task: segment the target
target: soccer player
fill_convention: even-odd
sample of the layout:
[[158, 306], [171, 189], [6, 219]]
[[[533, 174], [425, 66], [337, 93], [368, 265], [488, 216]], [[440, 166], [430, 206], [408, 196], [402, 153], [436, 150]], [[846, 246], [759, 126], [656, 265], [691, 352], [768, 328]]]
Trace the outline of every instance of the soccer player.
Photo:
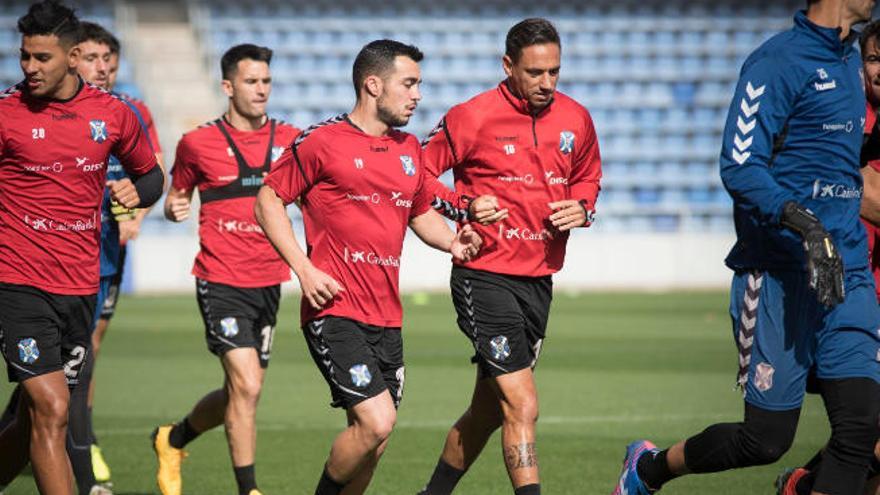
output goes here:
[[[9, 483], [30, 458], [39, 490], [44, 494], [72, 494], [72, 474], [64, 448], [70, 393], [89, 357], [89, 339], [99, 279], [99, 217], [109, 155], [117, 155], [131, 178], [107, 182], [112, 198], [125, 207], [149, 206], [160, 197], [164, 179], [149, 142], [133, 111], [119, 99], [101, 89], [84, 83], [76, 72], [80, 24], [73, 11], [53, 0], [35, 3], [17, 23], [22, 36], [20, 61], [25, 80], [0, 95], [0, 196], [0, 341], [10, 380], [20, 382], [24, 392], [15, 421], [0, 433], [0, 485]], [[19, 452], [22, 445], [29, 445], [29, 457]]]
[[[256, 215], [267, 236], [297, 276], [303, 293], [301, 312], [304, 334], [313, 358], [332, 391], [332, 406], [345, 408], [349, 426], [336, 437], [315, 493], [321, 495], [364, 493], [396, 422], [396, 410], [402, 398], [405, 377], [401, 327], [402, 311], [398, 292], [401, 249], [407, 225], [429, 246], [452, 253], [457, 259], [468, 259], [478, 251], [481, 240], [468, 228], [454, 234], [430, 205], [432, 198], [423, 187], [425, 176], [417, 138], [396, 129], [407, 124], [421, 97], [419, 89], [421, 52], [415, 47], [390, 40], [377, 40], [364, 46], [353, 63], [353, 81], [358, 99], [352, 111], [311, 127], [298, 137], [282, 158], [283, 165], [269, 175], [258, 197]], [[284, 207], [299, 199], [304, 218], [307, 254], [299, 247]]]
[[[71, 400], [71, 424], [68, 447], [78, 484], [83, 485], [94, 481], [106, 484], [110, 482], [110, 471], [98, 446], [92, 423], [92, 407], [95, 384], [94, 371], [102, 339], [115, 311], [125, 259], [125, 246], [128, 240], [136, 238], [142, 221], [149, 209], [130, 210], [126, 208], [113, 205], [107, 192], [102, 204], [101, 257], [101, 277], [97, 301], [94, 330], [91, 337], [92, 345], [92, 356], [91, 365], [83, 375], [83, 379], [87, 379], [86, 405], [80, 406], [81, 394], [78, 388]], [[82, 40], [79, 46], [81, 54], [77, 69], [83, 79], [117, 95], [132, 107], [147, 132], [160, 166], [162, 162], [158, 138], [151, 114], [143, 102], [126, 94], [113, 92], [118, 72], [120, 57], [120, 44], [114, 35], [99, 25], [89, 22], [82, 22]], [[112, 155], [107, 165], [108, 178], [116, 180], [126, 177], [119, 160]], [[84, 448], [90, 449], [91, 465], [88, 469], [80, 468], [71, 447], [78, 451]], [[82, 413], [84, 429], [78, 427]]]
[[[877, 249], [878, 224], [880, 226], [880, 126], [877, 121], [876, 108], [880, 103], [880, 34], [880, 22], [875, 21], [865, 26], [860, 37], [860, 51], [862, 59], [866, 93], [866, 118], [864, 141], [861, 152], [861, 159], [864, 188], [860, 210], [863, 224], [867, 232], [868, 254], [876, 286], [880, 285], [880, 253]], [[787, 469], [776, 481], [778, 495], [809, 495], [816, 476], [816, 470], [824, 457], [823, 450], [818, 453], [803, 467], [792, 470]], [[865, 495], [880, 495], [880, 461], [877, 456], [880, 451], [880, 444], [876, 444], [875, 454], [868, 472]], [[807, 383], [807, 391], [815, 394], [815, 375]]]
[[864, 87], [860, 77], [861, 63], [853, 45], [852, 25], [870, 18], [874, 0], [815, 0], [795, 16], [793, 28], [770, 39], [749, 56], [742, 68], [727, 121], [721, 155], [721, 177], [733, 198], [737, 241], [726, 262], [734, 272], [730, 308], [739, 355], [738, 384], [744, 389], [744, 421], [715, 425], [662, 451], [644, 439], [629, 444], [615, 494], [648, 494], [660, 489], [668, 481], [689, 473], [706, 473], [773, 463], [789, 449], [797, 427], [808, 371], [813, 367], [833, 432], [809, 493], [833, 495], [862, 495], [867, 469], [878, 434], [877, 416], [880, 411], [880, 366], [878, 362], [880, 314], [868, 262], [865, 230], [859, 220], [861, 192], [860, 153], [865, 115]]
[[438, 197], [434, 206], [450, 216], [461, 215], [466, 208], [485, 244], [482, 254], [469, 262], [455, 262], [451, 276], [451, 288], [460, 330], [470, 339], [475, 351], [476, 379], [470, 406], [450, 429], [437, 466], [422, 494], [449, 494], [482, 451], [491, 434], [500, 427], [504, 462], [516, 495], [540, 494], [540, 486], [535, 428], [539, 408], [534, 371], [544, 340], [552, 295], [552, 274], [562, 268], [569, 231], [591, 225], [600, 186], [601, 170], [599, 148], [591, 117], [585, 108], [556, 89], [560, 71], [561, 42], [555, 27], [547, 20], [532, 17], [517, 24], [508, 31], [502, 65], [507, 78], [496, 87], [452, 108], [424, 144], [425, 167], [434, 178], [452, 167], [455, 178], [455, 193], [433, 180]]
[[258, 495], [254, 464], [256, 448], [256, 410], [266, 369], [269, 363], [280, 296], [280, 284], [290, 279], [290, 270], [266, 239], [254, 216], [255, 198], [264, 178], [277, 164], [283, 150], [299, 132], [295, 127], [268, 117], [266, 110], [272, 87], [270, 69], [271, 49], [250, 44], [233, 46], [221, 57], [222, 87], [228, 98], [228, 108], [222, 117], [184, 135], [178, 145], [172, 175], [172, 186], [165, 200], [165, 217], [178, 223], [189, 218], [193, 193], [198, 188], [201, 205], [199, 212], [200, 251], [195, 260], [196, 294], [205, 328], [208, 350], [219, 357], [224, 373], [224, 386], [205, 395], [184, 418], [175, 424], [158, 427], [153, 434], [153, 444], [158, 460], [157, 481], [163, 495], [179, 495], [181, 491], [180, 463], [184, 455], [183, 448], [202, 433], [224, 424], [239, 495]]

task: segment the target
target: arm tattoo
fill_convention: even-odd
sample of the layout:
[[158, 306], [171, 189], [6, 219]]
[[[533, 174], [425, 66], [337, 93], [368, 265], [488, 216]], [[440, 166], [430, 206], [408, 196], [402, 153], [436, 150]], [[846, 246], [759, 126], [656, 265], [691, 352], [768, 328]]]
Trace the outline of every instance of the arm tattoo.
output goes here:
[[507, 446], [504, 449], [504, 454], [505, 462], [509, 470], [538, 467], [538, 461], [535, 443], [522, 443], [517, 445]]

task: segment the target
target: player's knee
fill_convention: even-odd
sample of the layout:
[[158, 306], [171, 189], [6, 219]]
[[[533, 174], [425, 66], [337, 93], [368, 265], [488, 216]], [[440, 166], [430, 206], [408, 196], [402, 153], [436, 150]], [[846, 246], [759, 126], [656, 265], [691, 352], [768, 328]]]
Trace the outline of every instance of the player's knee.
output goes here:
[[33, 414], [32, 415], [34, 428], [41, 429], [48, 429], [57, 430], [66, 427], [68, 420], [69, 399], [65, 396], [60, 394], [46, 397], [36, 398], [32, 399]]
[[764, 414], [757, 418], [750, 418], [744, 423], [740, 432], [741, 445], [744, 453], [748, 460], [747, 465], [764, 465], [776, 462], [791, 448], [797, 428], [797, 416], [792, 414], [788, 411], [778, 412], [764, 411]]
[[363, 424], [365, 430], [367, 441], [373, 448], [378, 447], [384, 443], [390, 436], [396, 423], [396, 411], [392, 410], [390, 411], [383, 411], [383, 413], [375, 415]]
[[259, 400], [261, 392], [262, 383], [258, 376], [245, 376], [237, 379], [232, 383], [231, 394], [238, 400], [255, 406]]

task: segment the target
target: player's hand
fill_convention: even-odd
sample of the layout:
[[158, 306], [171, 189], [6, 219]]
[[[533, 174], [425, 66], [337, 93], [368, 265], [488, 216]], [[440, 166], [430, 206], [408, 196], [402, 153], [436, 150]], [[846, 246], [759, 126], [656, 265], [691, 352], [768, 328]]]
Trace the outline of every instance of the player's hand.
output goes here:
[[324, 305], [333, 300], [338, 293], [345, 290], [338, 282], [329, 275], [310, 264], [303, 268], [302, 273], [297, 273], [303, 295], [311, 306], [316, 310], [320, 310]]
[[465, 262], [474, 259], [479, 252], [482, 243], [482, 239], [473, 229], [469, 224], [465, 224], [457, 232], [450, 247], [450, 252], [456, 260]]
[[137, 239], [140, 230], [141, 220], [136, 217], [132, 219], [118, 222], [120, 245], [125, 245], [128, 241]]
[[178, 190], [179, 196], [170, 198], [167, 203], [165, 209], [167, 218], [175, 222], [181, 222], [189, 218], [189, 214], [191, 206], [191, 200], [185, 196], [185, 190]]
[[548, 204], [553, 213], [549, 216], [550, 223], [559, 231], [564, 232], [577, 227], [583, 227], [588, 226], [592, 223], [594, 215], [594, 210], [589, 210], [577, 200], [564, 200], [550, 203]]
[[809, 210], [793, 201], [789, 201], [785, 204], [781, 218], [781, 223], [801, 235], [805, 254], [810, 288], [815, 291], [818, 301], [826, 307], [832, 307], [842, 302], [845, 298], [844, 267], [839, 253], [831, 237], [817, 217]]
[[121, 205], [126, 208], [137, 208], [140, 204], [140, 198], [134, 185], [128, 177], [123, 179], [114, 181], [113, 180], [105, 182], [108, 189], [109, 187], [111, 200], [118, 202]]
[[468, 204], [468, 209], [469, 219], [484, 225], [488, 225], [504, 219], [508, 217], [508, 209], [500, 209], [498, 201], [496, 197], [491, 195], [484, 195], [476, 198]]

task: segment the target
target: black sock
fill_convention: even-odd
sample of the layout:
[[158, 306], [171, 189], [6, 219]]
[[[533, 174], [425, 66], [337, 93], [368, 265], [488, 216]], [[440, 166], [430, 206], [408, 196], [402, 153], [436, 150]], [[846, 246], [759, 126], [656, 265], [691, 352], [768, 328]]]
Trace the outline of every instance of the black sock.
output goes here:
[[815, 472], [810, 470], [810, 473], [806, 474], [799, 480], [795, 486], [795, 491], [797, 495], [810, 495], [813, 490], [813, 486], [815, 482]]
[[239, 495], [248, 495], [251, 490], [257, 488], [255, 478], [255, 467], [253, 463], [251, 465], [239, 467], [234, 467], [234, 473], [238, 487]]
[[315, 495], [338, 495], [344, 489], [345, 485], [333, 480], [329, 475], [327, 471], [326, 464], [315, 492]]
[[186, 416], [183, 420], [174, 425], [174, 426], [169, 434], [169, 442], [172, 447], [179, 449], [181, 449], [200, 435], [202, 433], [195, 430], [192, 426], [187, 417]]
[[540, 495], [541, 490], [540, 489], [540, 484], [529, 484], [515, 489], [514, 494], [517, 495]]
[[70, 395], [66, 443], [66, 449], [79, 493], [84, 495], [88, 495], [91, 489], [97, 482], [94, 476], [89, 442], [87, 432], [87, 397], [89, 384], [91, 376], [87, 370], [91, 369], [87, 364], [83, 366], [83, 371], [79, 376], [79, 383], [71, 390]]
[[438, 462], [428, 484], [421, 493], [424, 495], [447, 495], [451, 494], [456, 485], [465, 473], [465, 470], [460, 470], [448, 464], [441, 458]]
[[667, 482], [677, 477], [669, 468], [667, 460], [667, 454], [668, 450], [664, 450], [655, 454], [651, 452], [646, 452], [641, 455], [637, 462], [637, 473], [640, 479], [652, 490], [658, 490]]

